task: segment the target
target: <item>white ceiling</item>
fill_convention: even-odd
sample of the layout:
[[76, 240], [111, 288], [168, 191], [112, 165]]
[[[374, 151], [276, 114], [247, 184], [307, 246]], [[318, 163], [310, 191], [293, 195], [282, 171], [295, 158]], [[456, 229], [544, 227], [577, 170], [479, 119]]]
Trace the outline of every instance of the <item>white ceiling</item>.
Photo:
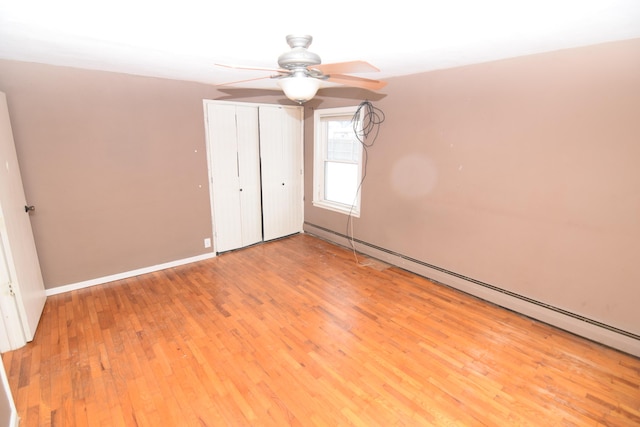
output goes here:
[[[266, 76], [264, 72], [230, 70], [218, 67], [215, 63], [228, 63], [264, 67], [277, 67], [277, 57], [289, 49], [284, 37], [288, 34], [311, 34], [314, 38], [309, 50], [320, 55], [323, 63], [361, 59], [376, 65], [382, 71], [361, 76], [378, 79], [596, 43], [640, 37], [640, 0], [352, 0], [293, 1], [243, 0], [218, 1], [214, 0], [55, 0], [0, 0], [0, 58], [55, 64], [217, 84], [236, 80]], [[278, 88], [271, 79], [242, 84], [237, 87]]]

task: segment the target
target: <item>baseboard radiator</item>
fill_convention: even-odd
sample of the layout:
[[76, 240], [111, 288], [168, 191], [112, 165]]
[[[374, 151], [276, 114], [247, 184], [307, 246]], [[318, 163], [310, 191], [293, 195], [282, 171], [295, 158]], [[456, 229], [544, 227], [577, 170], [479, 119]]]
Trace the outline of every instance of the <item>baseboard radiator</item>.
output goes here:
[[304, 232], [345, 247], [351, 248], [351, 242], [355, 242], [357, 251], [424, 277], [437, 283], [456, 289], [507, 309], [543, 322], [591, 340], [627, 353], [640, 357], [640, 335], [629, 332], [554, 306], [448, 270], [366, 242], [311, 223], [304, 222]]

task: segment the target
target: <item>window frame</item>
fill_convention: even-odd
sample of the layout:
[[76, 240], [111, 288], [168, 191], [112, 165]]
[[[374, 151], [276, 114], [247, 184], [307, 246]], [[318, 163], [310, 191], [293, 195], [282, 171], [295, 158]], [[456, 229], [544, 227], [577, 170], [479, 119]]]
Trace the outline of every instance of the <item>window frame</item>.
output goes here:
[[[328, 139], [322, 122], [332, 118], [342, 118], [349, 117], [350, 121], [358, 110], [358, 106], [343, 107], [320, 109], [314, 110], [314, 156], [313, 163], [314, 167], [313, 180], [313, 194], [312, 205], [318, 207], [355, 217], [360, 217], [361, 209], [361, 191], [362, 175], [364, 156], [364, 149], [359, 141], [359, 153], [357, 161], [357, 181], [356, 194], [353, 204], [346, 204], [325, 199], [325, 165], [328, 160], [326, 156], [328, 143]], [[359, 119], [359, 127], [363, 126], [361, 116]]]

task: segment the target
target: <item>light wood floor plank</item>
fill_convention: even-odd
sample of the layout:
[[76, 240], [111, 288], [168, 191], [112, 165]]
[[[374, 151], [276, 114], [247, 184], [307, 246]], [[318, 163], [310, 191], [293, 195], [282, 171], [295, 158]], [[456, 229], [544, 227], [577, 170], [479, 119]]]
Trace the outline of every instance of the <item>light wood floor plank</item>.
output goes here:
[[386, 264], [361, 256], [357, 265], [352, 252], [307, 235], [299, 235], [221, 255], [213, 259], [49, 297], [34, 342], [2, 356], [23, 426], [413, 426], [424, 425], [491, 426], [506, 425], [627, 426], [640, 425], [640, 360], [495, 306]]

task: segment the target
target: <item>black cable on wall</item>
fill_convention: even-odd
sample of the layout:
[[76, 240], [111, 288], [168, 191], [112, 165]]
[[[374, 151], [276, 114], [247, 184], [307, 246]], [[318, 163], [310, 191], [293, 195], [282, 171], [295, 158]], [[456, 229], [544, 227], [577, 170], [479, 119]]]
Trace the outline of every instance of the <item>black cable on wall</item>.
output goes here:
[[[385, 118], [384, 112], [375, 106], [370, 101], [366, 100], [360, 103], [352, 118], [352, 123], [354, 132], [363, 149], [363, 157], [362, 176], [356, 191], [356, 200], [365, 179], [367, 175], [368, 151], [375, 143], [379, 134], [380, 125], [384, 122]], [[353, 223], [352, 214], [355, 203], [355, 198], [347, 219], [346, 234], [348, 236], [357, 262], [357, 257], [355, 254], [355, 243], [353, 233]], [[363, 126], [358, 126], [360, 122]]]

